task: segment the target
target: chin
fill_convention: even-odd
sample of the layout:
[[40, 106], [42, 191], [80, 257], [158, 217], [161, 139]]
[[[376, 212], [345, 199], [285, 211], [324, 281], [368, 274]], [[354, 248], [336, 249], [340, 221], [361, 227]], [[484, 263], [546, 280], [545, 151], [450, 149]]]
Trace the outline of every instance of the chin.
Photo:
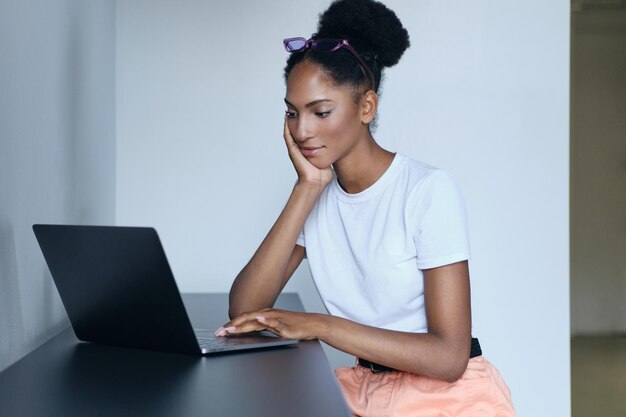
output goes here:
[[315, 157], [306, 159], [314, 166], [319, 169], [323, 169], [327, 168], [331, 166], [333, 162], [329, 161], [325, 158]]

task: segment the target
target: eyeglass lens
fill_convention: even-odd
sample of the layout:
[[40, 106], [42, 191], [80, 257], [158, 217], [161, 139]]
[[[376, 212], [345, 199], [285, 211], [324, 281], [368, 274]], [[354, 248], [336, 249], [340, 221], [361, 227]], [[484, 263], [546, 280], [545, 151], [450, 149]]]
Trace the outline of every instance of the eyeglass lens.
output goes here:
[[306, 40], [302, 39], [293, 39], [286, 42], [286, 47], [289, 52], [296, 52], [302, 50], [306, 45]]
[[316, 50], [322, 52], [330, 52], [336, 49], [340, 42], [336, 40], [326, 40], [322, 39], [324, 40], [317, 40], [313, 41], [312, 47]]

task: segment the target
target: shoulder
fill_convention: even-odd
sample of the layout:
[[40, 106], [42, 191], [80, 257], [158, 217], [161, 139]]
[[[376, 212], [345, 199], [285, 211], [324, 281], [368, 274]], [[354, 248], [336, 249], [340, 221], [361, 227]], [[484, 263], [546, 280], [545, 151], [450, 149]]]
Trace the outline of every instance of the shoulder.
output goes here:
[[401, 154], [398, 154], [405, 179], [410, 185], [412, 190], [429, 190], [445, 187], [457, 187], [456, 181], [453, 177], [447, 170], [412, 158]]
[[427, 205], [434, 200], [439, 200], [443, 203], [446, 201], [454, 201], [463, 200], [462, 192], [456, 180], [450, 172], [445, 169], [420, 161], [411, 158], [400, 154], [401, 159], [405, 188], [407, 195], [407, 202], [409, 206], [422, 206]]

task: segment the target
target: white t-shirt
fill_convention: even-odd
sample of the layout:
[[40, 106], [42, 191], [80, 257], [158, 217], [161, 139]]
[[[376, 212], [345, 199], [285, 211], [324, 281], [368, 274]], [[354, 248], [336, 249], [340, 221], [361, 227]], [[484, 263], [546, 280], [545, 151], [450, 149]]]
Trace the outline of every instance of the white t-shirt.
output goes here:
[[470, 250], [464, 201], [459, 188], [447, 172], [396, 153], [391, 165], [379, 180], [367, 189], [357, 194], [348, 194], [339, 185], [336, 178], [326, 187], [305, 223], [297, 244], [306, 247], [307, 258], [315, 284], [329, 313], [364, 324], [392, 330], [427, 333], [422, 270], [470, 259]]

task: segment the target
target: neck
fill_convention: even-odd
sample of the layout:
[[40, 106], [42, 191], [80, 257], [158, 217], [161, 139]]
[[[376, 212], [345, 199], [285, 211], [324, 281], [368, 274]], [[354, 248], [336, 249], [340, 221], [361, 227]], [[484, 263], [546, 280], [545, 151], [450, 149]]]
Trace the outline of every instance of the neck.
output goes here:
[[347, 155], [336, 161], [333, 165], [339, 184], [347, 193], [354, 194], [361, 192], [373, 185], [385, 172], [393, 161], [394, 154], [384, 149], [377, 144], [368, 130], [366, 139], [359, 141], [359, 145], [351, 150]]

